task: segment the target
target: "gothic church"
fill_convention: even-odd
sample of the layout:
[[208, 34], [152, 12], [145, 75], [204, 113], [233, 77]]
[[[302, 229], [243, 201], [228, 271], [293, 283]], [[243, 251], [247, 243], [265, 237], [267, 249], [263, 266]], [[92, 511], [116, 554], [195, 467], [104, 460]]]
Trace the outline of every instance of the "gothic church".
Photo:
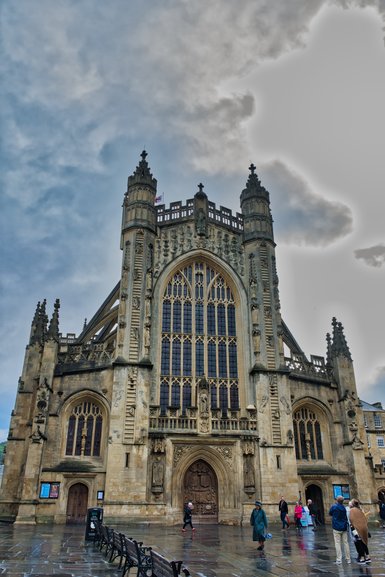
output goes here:
[[152, 522], [172, 525], [180, 522], [184, 502], [193, 500], [196, 523], [247, 524], [255, 499], [260, 499], [272, 520], [278, 517], [277, 504], [282, 493], [289, 502], [312, 497], [323, 517], [335, 495], [358, 496], [367, 506], [376, 501], [378, 486], [366, 439], [362, 407], [357, 395], [353, 365], [341, 323], [333, 319], [325, 356], [306, 357], [281, 316], [272, 218], [268, 191], [261, 185], [253, 164], [240, 200], [240, 214], [211, 203], [200, 184], [194, 197], [186, 202], [174, 202], [168, 207], [156, 204], [157, 184], [143, 152], [124, 195], [121, 236], [122, 263], [119, 281], [79, 336], [60, 334], [58, 299], [49, 318], [45, 300], [37, 305], [11, 419], [0, 502], [0, 518], [20, 523], [83, 522], [88, 507], [103, 506], [105, 522]]

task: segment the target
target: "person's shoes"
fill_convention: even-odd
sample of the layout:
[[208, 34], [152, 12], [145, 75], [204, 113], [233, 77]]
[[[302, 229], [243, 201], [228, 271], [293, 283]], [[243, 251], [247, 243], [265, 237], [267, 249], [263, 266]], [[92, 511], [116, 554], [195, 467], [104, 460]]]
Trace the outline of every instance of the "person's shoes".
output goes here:
[[369, 557], [368, 556], [365, 560], [366, 563], [371, 563], [371, 558]]
[[182, 528], [182, 532], [187, 532], [185, 531], [187, 530]]
[[365, 564], [366, 562], [364, 558], [360, 559], [358, 561], [359, 564]]
[[258, 551], [262, 551], [263, 550], [263, 546], [258, 546], [257, 549]]
[[338, 560], [335, 562], [337, 565], [341, 565], [342, 563], [343, 562]]
[[351, 559], [347, 559], [346, 562], [347, 564], [351, 564]]
[[192, 527], [192, 531], [195, 531], [197, 529], [193, 528]]

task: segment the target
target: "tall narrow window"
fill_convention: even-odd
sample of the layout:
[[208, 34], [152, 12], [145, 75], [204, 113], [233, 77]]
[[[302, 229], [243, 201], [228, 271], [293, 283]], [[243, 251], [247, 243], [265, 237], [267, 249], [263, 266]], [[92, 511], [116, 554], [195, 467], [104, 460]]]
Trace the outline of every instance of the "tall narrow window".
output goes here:
[[100, 456], [103, 420], [100, 407], [95, 403], [91, 401], [83, 401], [74, 406], [68, 420], [66, 447], [66, 455], [81, 456]]
[[[162, 327], [161, 346], [161, 367], [159, 396], [162, 414], [166, 413], [168, 406], [176, 407], [178, 401], [179, 407], [184, 411], [188, 408], [187, 403], [196, 403], [198, 382], [204, 375], [207, 379], [211, 390], [211, 408], [221, 408], [223, 413], [239, 409], [238, 370], [238, 355], [235, 300], [231, 288], [221, 273], [207, 263], [199, 261], [191, 264], [175, 272], [170, 278], [163, 295], [161, 327]], [[174, 385], [178, 381], [180, 394], [177, 398]], [[185, 389], [185, 379], [189, 379], [189, 389]]]
[[303, 407], [294, 413], [294, 433], [296, 453], [297, 459], [304, 460], [316, 460], [323, 459], [323, 449], [320, 423], [315, 412], [309, 408]]

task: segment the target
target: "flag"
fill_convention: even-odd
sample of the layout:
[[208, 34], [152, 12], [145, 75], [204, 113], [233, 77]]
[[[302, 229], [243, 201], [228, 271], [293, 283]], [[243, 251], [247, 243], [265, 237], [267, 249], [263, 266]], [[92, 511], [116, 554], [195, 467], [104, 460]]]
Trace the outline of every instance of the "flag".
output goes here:
[[163, 195], [164, 197], [163, 192], [162, 194], [155, 197], [155, 204], [158, 204], [162, 202], [163, 200]]

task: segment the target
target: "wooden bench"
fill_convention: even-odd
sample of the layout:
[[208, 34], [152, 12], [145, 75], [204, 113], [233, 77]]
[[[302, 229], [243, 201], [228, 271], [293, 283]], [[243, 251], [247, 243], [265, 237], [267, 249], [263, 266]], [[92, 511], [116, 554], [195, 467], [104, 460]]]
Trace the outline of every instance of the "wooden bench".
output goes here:
[[191, 576], [187, 568], [183, 566], [183, 561], [170, 561], [168, 560], [160, 554], [151, 549], [150, 553], [151, 557], [152, 570], [151, 577], [180, 577], [182, 572], [186, 577]]
[[101, 535], [99, 547], [99, 550], [102, 551], [105, 549], [104, 553], [107, 558], [111, 553], [113, 542], [112, 536], [113, 532], [114, 531], [105, 525], [103, 523], [100, 528], [101, 530]]
[[112, 562], [118, 558], [119, 558], [119, 570], [122, 566], [122, 564], [125, 560], [127, 555], [126, 550], [125, 544], [123, 539], [124, 535], [112, 529], [112, 536], [111, 551], [109, 561]]
[[134, 539], [127, 538], [123, 533], [122, 535], [124, 565], [123, 566], [122, 577], [133, 567], [137, 568], [137, 577], [147, 577], [151, 576], [151, 547], [144, 547], [142, 542], [138, 542]]

